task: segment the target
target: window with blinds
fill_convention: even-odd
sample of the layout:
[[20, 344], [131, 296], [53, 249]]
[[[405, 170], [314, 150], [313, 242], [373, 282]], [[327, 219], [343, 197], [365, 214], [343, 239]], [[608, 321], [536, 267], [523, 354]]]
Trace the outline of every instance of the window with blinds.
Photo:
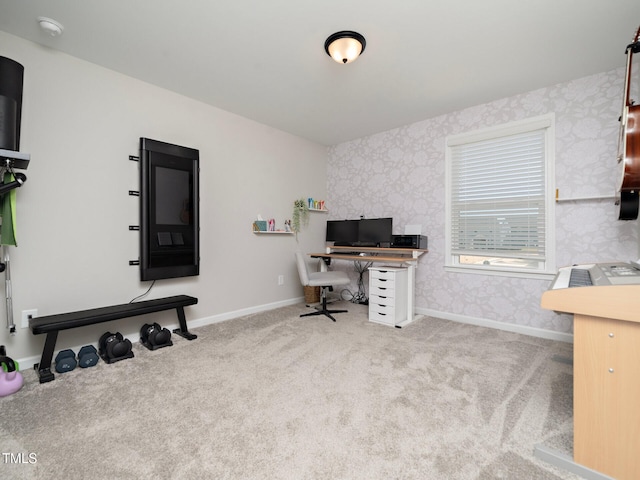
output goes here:
[[481, 131], [447, 137], [447, 266], [487, 271], [552, 273], [556, 270], [553, 260], [553, 198], [551, 194], [553, 177], [553, 115], [548, 115]]

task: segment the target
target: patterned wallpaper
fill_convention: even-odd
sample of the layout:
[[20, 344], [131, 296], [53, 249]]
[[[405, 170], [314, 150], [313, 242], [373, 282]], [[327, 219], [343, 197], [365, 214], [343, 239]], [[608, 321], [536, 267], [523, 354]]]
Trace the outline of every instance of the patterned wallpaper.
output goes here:
[[[554, 112], [556, 121], [556, 184], [560, 198], [614, 196], [619, 177], [616, 159], [624, 70], [618, 69], [418, 122], [385, 132], [336, 145], [329, 149], [327, 196], [331, 219], [389, 216], [394, 218], [394, 233], [402, 233], [406, 224], [421, 224], [423, 233], [429, 236], [429, 253], [422, 257], [416, 275], [416, 309], [425, 313], [501, 322], [565, 333], [572, 332], [571, 316], [540, 309], [540, 297], [550, 284], [549, 280], [444, 272], [445, 186], [445, 136]], [[638, 259], [638, 221], [622, 222], [617, 220], [618, 211], [612, 199], [561, 202], [556, 204], [556, 257], [558, 266], [602, 261]], [[335, 268], [352, 269], [343, 262], [336, 262]]]

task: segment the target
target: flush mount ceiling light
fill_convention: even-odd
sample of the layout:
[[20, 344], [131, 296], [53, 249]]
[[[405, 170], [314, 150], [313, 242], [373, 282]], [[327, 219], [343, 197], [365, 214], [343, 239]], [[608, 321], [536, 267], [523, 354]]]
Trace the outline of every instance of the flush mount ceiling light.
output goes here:
[[58, 22], [49, 18], [45, 17], [38, 17], [38, 23], [40, 27], [44, 32], [53, 37], [61, 35], [64, 30], [64, 26]]
[[325, 42], [325, 50], [336, 62], [345, 64], [352, 62], [358, 58], [361, 53], [365, 50], [366, 42], [364, 37], [359, 33], [352, 31], [340, 31], [329, 36]]

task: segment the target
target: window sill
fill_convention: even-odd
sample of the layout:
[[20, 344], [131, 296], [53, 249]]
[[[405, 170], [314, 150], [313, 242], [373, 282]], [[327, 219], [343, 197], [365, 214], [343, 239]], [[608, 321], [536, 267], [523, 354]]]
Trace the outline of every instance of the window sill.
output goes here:
[[524, 270], [512, 269], [505, 269], [497, 267], [463, 265], [445, 265], [444, 269], [446, 272], [455, 273], [461, 273], [508, 277], [523, 278], [542, 280], [552, 280], [555, 276], [557, 272], [548, 272]]

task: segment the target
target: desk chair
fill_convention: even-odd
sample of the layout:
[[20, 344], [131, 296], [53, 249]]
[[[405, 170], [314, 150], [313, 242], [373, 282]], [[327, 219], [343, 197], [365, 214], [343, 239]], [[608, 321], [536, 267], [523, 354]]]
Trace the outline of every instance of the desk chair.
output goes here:
[[302, 317], [317, 315], [325, 315], [335, 322], [337, 320], [330, 314], [347, 312], [347, 310], [331, 310], [327, 309], [327, 301], [326, 290], [332, 286], [337, 285], [346, 285], [352, 283], [346, 272], [341, 271], [309, 272], [308, 265], [304, 254], [298, 251], [296, 254], [296, 260], [298, 271], [302, 285], [313, 287], [319, 286], [321, 289], [321, 308], [313, 312], [299, 315]]

